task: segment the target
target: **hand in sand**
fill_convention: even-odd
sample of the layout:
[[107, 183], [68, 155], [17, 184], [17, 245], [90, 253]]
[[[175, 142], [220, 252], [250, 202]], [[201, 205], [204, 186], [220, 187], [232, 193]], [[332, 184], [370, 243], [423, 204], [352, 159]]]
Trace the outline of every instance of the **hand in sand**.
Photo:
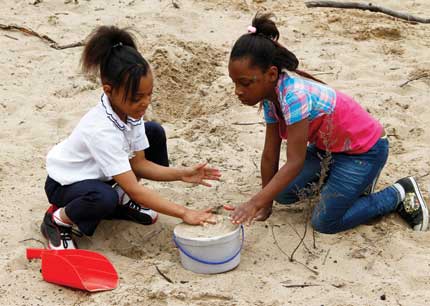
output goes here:
[[207, 163], [202, 163], [204, 164], [200, 164], [186, 168], [184, 171], [185, 172], [181, 179], [184, 182], [200, 184], [208, 187], [212, 186], [204, 180], [215, 180], [219, 181], [221, 174], [219, 170], [214, 168], [211, 168], [207, 167]]
[[254, 220], [257, 221], [264, 221], [269, 218], [272, 213], [272, 204], [269, 204], [271, 205], [262, 208], [258, 211], [256, 215]]
[[232, 210], [231, 217], [231, 219], [232, 223], [239, 224], [247, 223], [249, 226], [254, 219], [258, 211], [259, 211], [257, 207], [254, 203], [249, 201], [237, 207], [234, 207], [226, 205], [223, 207], [227, 210]]
[[191, 210], [191, 209], [187, 211], [182, 219], [185, 223], [192, 225], [202, 225], [206, 223], [215, 224], [216, 222], [216, 216], [211, 213], [212, 208], [206, 208], [208, 209], [198, 210]]

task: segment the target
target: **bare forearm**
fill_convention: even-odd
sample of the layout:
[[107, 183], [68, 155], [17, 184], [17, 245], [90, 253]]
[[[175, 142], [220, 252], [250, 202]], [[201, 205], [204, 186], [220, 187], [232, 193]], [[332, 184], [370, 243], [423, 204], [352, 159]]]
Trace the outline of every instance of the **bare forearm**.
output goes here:
[[132, 165], [132, 169], [136, 176], [147, 179], [157, 181], [174, 181], [181, 180], [183, 174], [183, 170], [178, 168], [168, 167], [161, 166], [152, 162], [148, 160], [143, 160], [136, 164], [137, 165]]
[[[279, 192], [281, 192], [299, 173], [303, 167], [303, 163], [299, 162], [288, 162], [280, 168], [269, 180], [269, 182], [266, 182], [263, 189], [253, 197], [254, 202], [259, 204], [259, 206], [264, 207], [270, 204]], [[268, 170], [268, 175], [271, 174]], [[267, 176], [266, 179], [269, 177]]]
[[[279, 159], [273, 159], [267, 158], [263, 156], [261, 162], [261, 168], [262, 188], [263, 188], [267, 185], [276, 174], [278, 171], [279, 163]], [[263, 205], [266, 206], [270, 206], [273, 202], [273, 200], [269, 200], [268, 202]]]
[[279, 163], [279, 159], [273, 159], [267, 158], [263, 156], [261, 160], [261, 169], [262, 185], [263, 189], [270, 181], [277, 172], [278, 171]]
[[188, 209], [185, 207], [178, 204], [172, 202], [160, 196], [158, 193], [143, 186], [140, 185], [131, 192], [130, 197], [139, 204], [143, 206], [154, 210], [160, 213], [175, 217], [182, 219], [186, 213]]

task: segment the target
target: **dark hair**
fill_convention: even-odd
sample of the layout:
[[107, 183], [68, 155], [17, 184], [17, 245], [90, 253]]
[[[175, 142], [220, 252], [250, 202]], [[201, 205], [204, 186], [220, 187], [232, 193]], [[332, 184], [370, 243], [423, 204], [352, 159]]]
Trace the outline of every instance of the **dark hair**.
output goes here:
[[255, 34], [251, 32], [243, 35], [235, 42], [230, 55], [230, 60], [234, 60], [246, 57], [250, 59], [252, 65], [254, 65], [265, 71], [271, 66], [276, 66], [280, 74], [283, 69], [295, 72], [300, 75], [322, 83], [324, 83], [307, 73], [298, 69], [299, 61], [294, 53], [293, 53], [279, 43], [278, 40], [280, 35], [278, 30], [274, 21], [270, 19], [275, 15], [270, 13], [264, 14], [259, 14], [257, 13], [252, 21], [252, 25], [256, 30]]
[[114, 26], [100, 26], [93, 31], [88, 37], [81, 59], [81, 64], [83, 72], [93, 74], [100, 73], [100, 77], [103, 84], [108, 84], [115, 88], [123, 86], [125, 91], [124, 100], [129, 96], [134, 100], [138, 90], [141, 77], [146, 76], [150, 68], [148, 63], [138, 51], [136, 45], [134, 37], [127, 30], [118, 28]]

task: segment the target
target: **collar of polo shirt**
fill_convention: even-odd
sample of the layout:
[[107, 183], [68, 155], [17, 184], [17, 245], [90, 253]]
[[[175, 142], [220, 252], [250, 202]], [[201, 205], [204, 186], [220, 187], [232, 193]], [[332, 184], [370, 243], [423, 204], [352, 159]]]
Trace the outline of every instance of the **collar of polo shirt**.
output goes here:
[[127, 124], [125, 124], [113, 110], [109, 99], [107, 95], [103, 93], [101, 97], [101, 103], [105, 110], [106, 115], [108, 119], [112, 121], [116, 127], [122, 131], [126, 130], [128, 131], [130, 130], [130, 126], [128, 124], [135, 126], [143, 124], [142, 123], [142, 118], [140, 119], [134, 119], [130, 117], [127, 117]]

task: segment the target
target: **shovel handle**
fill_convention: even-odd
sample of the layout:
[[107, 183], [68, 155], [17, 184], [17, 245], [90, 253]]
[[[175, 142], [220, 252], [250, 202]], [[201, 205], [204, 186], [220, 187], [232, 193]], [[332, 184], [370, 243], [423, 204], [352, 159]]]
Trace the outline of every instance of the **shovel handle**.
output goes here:
[[47, 250], [45, 249], [30, 248], [26, 249], [26, 255], [27, 259], [40, 259], [43, 252]]

